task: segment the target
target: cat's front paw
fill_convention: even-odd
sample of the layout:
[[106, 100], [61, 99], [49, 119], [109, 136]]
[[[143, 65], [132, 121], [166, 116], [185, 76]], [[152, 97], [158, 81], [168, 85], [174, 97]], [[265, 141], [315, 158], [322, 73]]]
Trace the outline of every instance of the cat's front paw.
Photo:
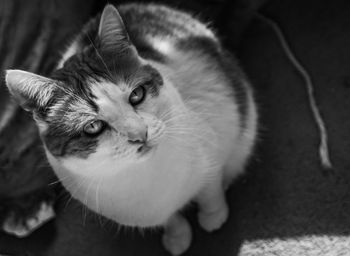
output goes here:
[[165, 249], [175, 256], [180, 255], [186, 251], [189, 247], [191, 243], [191, 231], [187, 231], [174, 235], [166, 234], [166, 232], [163, 236], [163, 244]]
[[214, 211], [205, 211], [201, 210], [198, 214], [198, 221], [202, 228], [208, 232], [211, 232], [216, 230], [220, 228], [226, 221], [228, 219], [229, 211], [227, 204], [226, 203], [221, 206], [221, 207]]
[[184, 218], [180, 216], [176, 216], [170, 224], [165, 230], [162, 239], [164, 248], [173, 255], [176, 256], [181, 254], [185, 252], [190, 246], [192, 239], [192, 232], [188, 222]]
[[27, 236], [44, 224], [53, 218], [54, 218], [55, 214], [52, 204], [46, 202], [42, 202], [39, 208], [35, 213], [28, 217], [20, 217], [13, 213], [9, 214], [9, 216], [4, 220], [2, 228], [7, 233], [14, 235], [18, 237], [23, 237]]

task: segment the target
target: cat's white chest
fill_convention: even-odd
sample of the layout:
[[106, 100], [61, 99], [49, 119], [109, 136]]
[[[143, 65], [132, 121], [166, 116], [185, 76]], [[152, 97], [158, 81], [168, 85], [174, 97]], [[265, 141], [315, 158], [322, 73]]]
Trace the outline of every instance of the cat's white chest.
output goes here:
[[[71, 192], [72, 196], [80, 201], [92, 210], [101, 214], [119, 223], [130, 226], [137, 226], [142, 227], [162, 225], [167, 221], [169, 217], [190, 200], [198, 191], [201, 187], [207, 174], [204, 168], [205, 162], [191, 160], [187, 153], [173, 145], [167, 145], [163, 148], [159, 148], [154, 156], [150, 159], [128, 167], [118, 168], [118, 164], [114, 162], [116, 174], [112, 175], [102, 176], [103, 168], [110, 168], [112, 162], [105, 158], [103, 163], [99, 162], [98, 166], [81, 166], [77, 169], [81, 171], [81, 174], [71, 172], [61, 166], [49, 154], [48, 157], [63, 185]], [[89, 172], [89, 169], [101, 172], [101, 176], [98, 175], [91, 177], [84, 176], [84, 171]], [[79, 161], [75, 160], [74, 164], [79, 165]]]

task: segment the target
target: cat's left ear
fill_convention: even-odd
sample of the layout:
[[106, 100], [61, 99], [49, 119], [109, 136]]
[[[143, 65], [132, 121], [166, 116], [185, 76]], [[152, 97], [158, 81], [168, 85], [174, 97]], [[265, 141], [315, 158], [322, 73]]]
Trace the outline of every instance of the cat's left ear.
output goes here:
[[122, 19], [117, 9], [112, 5], [108, 3], [104, 9], [101, 16], [98, 33], [102, 49], [106, 50], [110, 50], [117, 51], [121, 52], [130, 47], [131, 43], [130, 42], [129, 37]]
[[5, 76], [6, 84], [10, 92], [14, 98], [22, 107], [24, 109], [28, 111], [33, 111], [42, 107], [46, 106], [48, 102], [52, 97], [53, 91], [55, 87], [55, 82], [51, 79], [28, 72], [20, 70], [7, 70]]

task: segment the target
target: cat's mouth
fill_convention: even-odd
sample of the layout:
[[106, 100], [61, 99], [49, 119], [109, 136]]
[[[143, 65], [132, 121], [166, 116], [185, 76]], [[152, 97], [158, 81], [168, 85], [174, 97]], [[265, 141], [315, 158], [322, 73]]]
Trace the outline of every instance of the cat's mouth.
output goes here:
[[152, 146], [145, 144], [141, 146], [137, 149], [137, 153], [141, 154], [141, 156], [143, 156], [151, 152], [151, 150], [152, 152], [155, 146]]

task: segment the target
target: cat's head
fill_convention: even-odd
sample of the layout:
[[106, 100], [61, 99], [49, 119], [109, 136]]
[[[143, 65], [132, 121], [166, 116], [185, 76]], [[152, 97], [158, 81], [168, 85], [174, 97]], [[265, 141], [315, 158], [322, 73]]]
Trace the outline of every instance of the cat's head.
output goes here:
[[138, 55], [137, 51], [130, 40], [122, 20], [117, 10], [109, 4], [104, 10], [100, 19], [98, 32], [95, 38], [91, 38], [91, 44], [84, 47], [66, 61], [63, 67], [54, 72], [50, 78], [19, 70], [7, 70], [6, 75], [6, 82], [10, 92], [18, 103], [25, 109], [32, 112], [38, 125], [41, 136], [48, 154], [71, 171], [79, 173], [85, 171], [80, 169], [91, 167], [105, 169], [96, 171], [113, 172], [113, 165], [120, 165], [140, 161], [148, 157], [162, 140], [167, 121], [171, 116], [176, 96], [169, 83], [159, 70]]

